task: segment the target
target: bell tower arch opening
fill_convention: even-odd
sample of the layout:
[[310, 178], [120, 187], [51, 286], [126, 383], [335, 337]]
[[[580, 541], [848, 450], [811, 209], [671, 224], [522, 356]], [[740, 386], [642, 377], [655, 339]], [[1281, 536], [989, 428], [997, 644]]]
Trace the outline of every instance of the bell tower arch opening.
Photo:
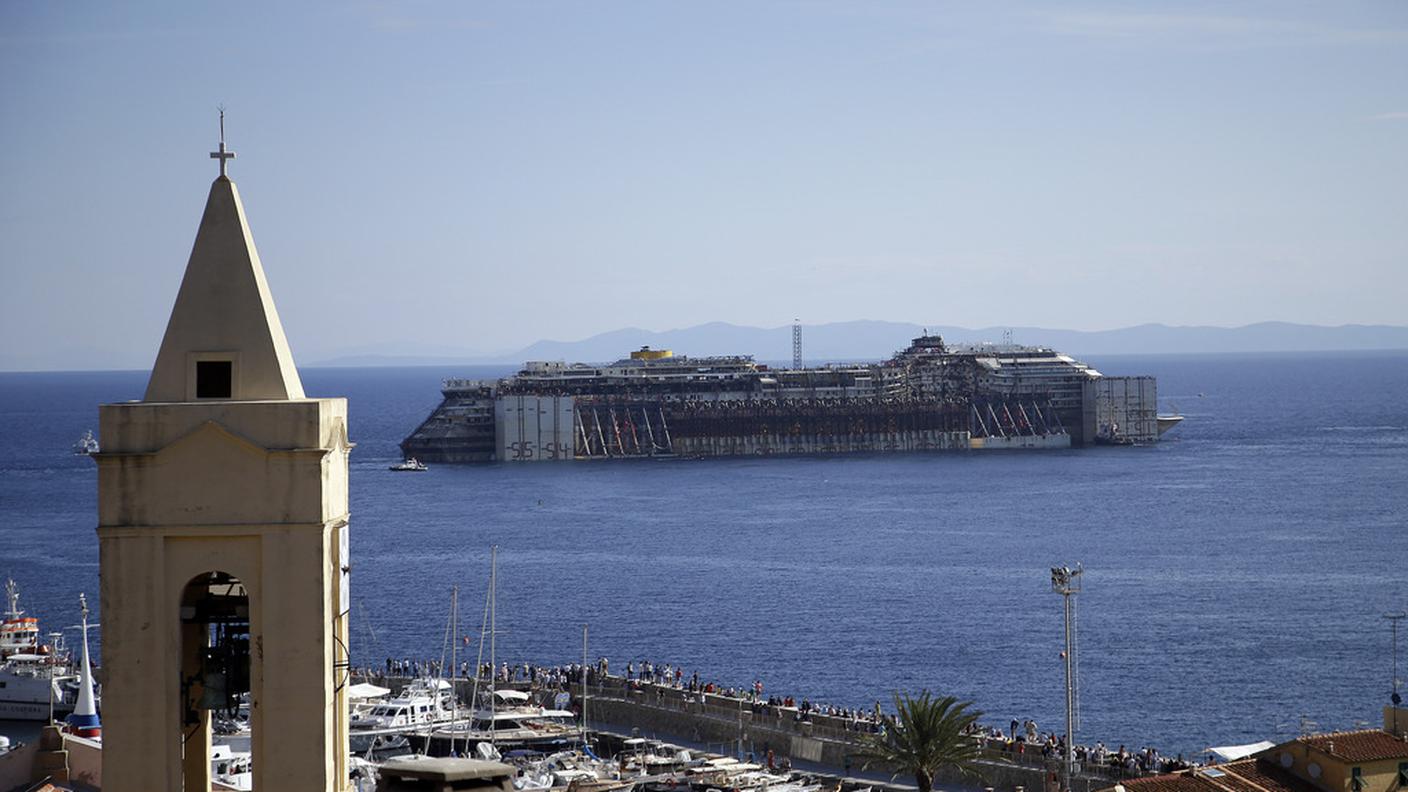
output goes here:
[[181, 643], [180, 690], [184, 789], [209, 788], [212, 717], [217, 715], [232, 723], [250, 723], [248, 695], [251, 689], [249, 596], [243, 581], [224, 571], [211, 571], [194, 576], [184, 587], [180, 596], [179, 614]]

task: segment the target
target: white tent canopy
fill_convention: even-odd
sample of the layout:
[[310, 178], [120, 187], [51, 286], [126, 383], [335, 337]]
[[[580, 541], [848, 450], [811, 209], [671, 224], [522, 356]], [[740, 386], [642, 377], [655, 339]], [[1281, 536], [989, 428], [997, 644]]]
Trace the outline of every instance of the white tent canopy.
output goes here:
[[1274, 747], [1275, 743], [1268, 741], [1261, 741], [1255, 743], [1240, 745], [1213, 747], [1207, 748], [1208, 752], [1215, 755], [1225, 762], [1235, 761]]
[[388, 695], [391, 691], [387, 688], [368, 683], [361, 683], [352, 685], [348, 689], [348, 697], [355, 700], [376, 698]]

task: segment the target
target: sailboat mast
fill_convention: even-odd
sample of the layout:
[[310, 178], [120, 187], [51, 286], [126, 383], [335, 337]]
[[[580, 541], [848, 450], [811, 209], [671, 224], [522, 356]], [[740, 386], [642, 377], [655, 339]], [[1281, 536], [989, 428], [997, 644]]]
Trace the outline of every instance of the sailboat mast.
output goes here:
[[450, 722], [450, 755], [454, 756], [455, 736], [454, 728], [458, 720], [458, 697], [455, 683], [457, 676], [457, 650], [459, 638], [458, 611], [458, 585], [453, 585], [452, 590], [451, 619], [451, 672], [450, 676], [452, 716]]
[[588, 644], [588, 624], [584, 623], [582, 627], [582, 635], [583, 655], [581, 671], [581, 682], [582, 686], [581, 693], [581, 739], [584, 751], [587, 746], [587, 705], [588, 695], [587, 672]]
[[489, 723], [491, 744], [495, 744], [497, 734], [495, 718], [496, 712], [496, 679], [497, 675], [496, 646], [496, 623], [497, 545], [492, 545], [491, 551], [490, 602], [490, 654], [491, 662], [490, 705], [490, 718]]

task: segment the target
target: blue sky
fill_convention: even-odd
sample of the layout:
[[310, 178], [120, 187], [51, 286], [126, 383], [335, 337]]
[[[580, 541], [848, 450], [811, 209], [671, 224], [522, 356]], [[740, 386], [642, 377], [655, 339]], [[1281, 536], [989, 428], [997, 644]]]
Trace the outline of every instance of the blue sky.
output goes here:
[[716, 320], [764, 326], [870, 318], [968, 326], [1012, 325], [1099, 329], [1146, 323], [1237, 325], [1266, 320], [1403, 324], [1408, 273], [1408, 5], [1400, 2], [1152, 2], [288, 3], [0, 3], [0, 368], [149, 367], [183, 272], [214, 166], [217, 104], [226, 105], [232, 169], [297, 359], [308, 361], [350, 352], [504, 352], [543, 338], [573, 339], [629, 325], [662, 330]]

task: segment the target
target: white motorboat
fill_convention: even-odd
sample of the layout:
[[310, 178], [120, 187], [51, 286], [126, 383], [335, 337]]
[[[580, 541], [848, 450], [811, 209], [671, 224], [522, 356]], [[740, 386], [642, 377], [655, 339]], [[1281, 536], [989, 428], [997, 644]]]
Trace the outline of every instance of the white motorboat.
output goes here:
[[443, 678], [421, 678], [413, 681], [394, 697], [374, 706], [365, 713], [352, 712], [349, 733], [352, 752], [358, 753], [404, 746], [406, 734], [427, 732], [439, 725], [453, 723], [458, 709], [451, 683]]
[[413, 457], [408, 457], [401, 463], [390, 466], [389, 470], [401, 472], [422, 472], [428, 470], [428, 466]]
[[248, 752], [233, 750], [229, 745], [217, 744], [211, 746], [211, 780], [237, 790], [253, 790], [252, 757]]
[[623, 740], [623, 750], [616, 756], [616, 764], [632, 775], [655, 775], [674, 772], [693, 764], [695, 760], [690, 751], [662, 741], [634, 737]]
[[[503, 710], [477, 710], [469, 721], [463, 721], [434, 728], [430, 734], [431, 743], [463, 743], [468, 745], [487, 741], [499, 748], [562, 745], [577, 741], [579, 733], [575, 713], [570, 711], [521, 706]], [[443, 753], [432, 748], [429, 752], [437, 756]]]
[[613, 763], [603, 761], [576, 751], [563, 751], [523, 765], [521, 774], [514, 780], [514, 788], [520, 792], [544, 792], [548, 790], [572, 790], [576, 792], [607, 792], [629, 788], [634, 785], [634, 779], [623, 779], [621, 772]]

